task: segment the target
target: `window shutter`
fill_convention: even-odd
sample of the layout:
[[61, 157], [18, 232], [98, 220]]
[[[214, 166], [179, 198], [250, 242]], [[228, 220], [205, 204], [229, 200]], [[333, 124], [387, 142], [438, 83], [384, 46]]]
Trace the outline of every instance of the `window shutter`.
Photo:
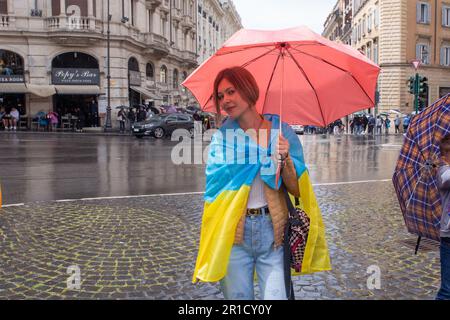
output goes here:
[[421, 57], [421, 53], [420, 51], [421, 47], [418, 43], [416, 46], [416, 59], [422, 60]]
[[416, 5], [416, 17], [417, 23], [421, 22], [421, 5], [422, 4], [418, 3]]
[[427, 21], [425, 22], [430, 23], [431, 23], [431, 14], [430, 5], [428, 4], [426, 4], [427, 12], [427, 18], [426, 16]]

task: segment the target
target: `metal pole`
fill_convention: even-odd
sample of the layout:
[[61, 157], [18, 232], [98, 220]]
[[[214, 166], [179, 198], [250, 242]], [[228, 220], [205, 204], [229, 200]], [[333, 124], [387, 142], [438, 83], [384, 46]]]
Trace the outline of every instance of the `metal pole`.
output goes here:
[[106, 114], [105, 131], [111, 130], [112, 126], [111, 119], [111, 84], [110, 63], [110, 23], [111, 19], [110, 10], [110, 0], [107, 0], [107, 15], [108, 13], [107, 22], [107, 110]]
[[419, 75], [417, 72], [415, 76], [414, 92], [415, 98], [414, 102], [416, 114], [418, 113], [418, 104], [419, 86]]

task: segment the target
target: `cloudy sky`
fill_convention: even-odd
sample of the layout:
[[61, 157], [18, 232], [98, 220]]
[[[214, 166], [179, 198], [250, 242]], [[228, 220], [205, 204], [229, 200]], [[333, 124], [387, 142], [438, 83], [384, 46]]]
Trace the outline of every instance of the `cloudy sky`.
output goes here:
[[323, 30], [323, 24], [328, 16], [337, 0], [233, 0], [234, 3], [241, 17], [244, 28], [255, 29], [282, 29], [301, 25], [305, 25], [314, 31], [320, 34]]

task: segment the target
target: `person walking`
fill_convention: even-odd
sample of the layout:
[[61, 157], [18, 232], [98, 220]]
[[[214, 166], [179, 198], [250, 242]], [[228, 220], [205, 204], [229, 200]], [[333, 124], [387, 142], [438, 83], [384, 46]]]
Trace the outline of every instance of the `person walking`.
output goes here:
[[342, 120], [340, 119], [339, 119], [334, 122], [333, 134], [335, 135], [339, 135], [341, 134], [341, 130], [343, 126]]
[[[254, 300], [254, 276], [256, 271], [262, 299], [287, 299], [289, 289], [285, 285], [283, 232], [288, 219], [288, 212], [285, 192], [301, 199], [306, 204], [305, 211], [310, 213], [311, 225], [315, 224], [319, 229], [319, 237], [309, 238], [316, 243], [307, 243], [315, 250], [313, 255], [305, 250], [305, 255], [313, 259], [314, 271], [331, 270], [320, 212], [315, 215], [310, 210], [312, 202], [317, 206], [303, 159], [303, 154], [300, 141], [290, 126], [286, 123], [280, 124], [280, 117], [275, 115], [260, 115], [255, 106], [259, 96], [259, 89], [256, 81], [251, 73], [243, 67], [232, 67], [219, 72], [214, 82], [213, 97], [219, 119], [222, 111], [229, 117], [212, 137], [206, 170], [206, 188], [204, 196], [205, 202], [199, 248], [192, 282], [202, 281], [211, 282], [219, 281], [225, 299]], [[275, 185], [278, 160], [281, 164], [280, 187]], [[250, 161], [251, 154], [257, 154], [258, 161]], [[227, 160], [222, 159], [224, 147], [227, 149]], [[233, 158], [228, 157], [228, 150], [234, 151]], [[283, 135], [274, 132], [281, 126]], [[303, 264], [302, 272], [309, 269]], [[230, 133], [234, 138], [229, 139]]]
[[383, 120], [382, 120], [381, 116], [377, 116], [376, 123], [376, 133], [377, 135], [381, 135], [382, 133]]
[[363, 115], [361, 119], [362, 123], [362, 133], [365, 134], [367, 133], [368, 121], [368, 117], [367, 115]]
[[394, 121], [395, 127], [395, 132], [396, 134], [400, 133], [400, 128], [401, 120], [399, 116], [400, 115], [396, 115], [396, 117]]
[[385, 134], [388, 135], [389, 133], [390, 125], [391, 121], [390, 121], [389, 117], [386, 117], [386, 120], [384, 122], [385, 130]]
[[117, 117], [118, 122], [119, 120], [119, 131], [120, 133], [124, 133], [125, 132], [125, 128], [126, 114], [123, 108], [121, 108], [118, 112]]
[[368, 121], [368, 133], [369, 135], [373, 135], [374, 133], [374, 129], [376, 124], [376, 120], [374, 116], [372, 115], [370, 115]]
[[403, 120], [403, 130], [406, 135], [406, 133], [407, 132], [410, 122], [410, 115], [406, 115], [404, 119]]
[[55, 112], [50, 110], [48, 111], [46, 118], [47, 116], [49, 127], [49, 131], [56, 131], [59, 121], [58, 117], [60, 116]]
[[450, 300], [450, 135], [446, 135], [440, 143], [440, 151], [442, 164], [439, 168], [437, 176], [438, 185], [441, 193], [442, 213], [440, 224], [440, 234], [441, 238], [440, 251], [441, 275], [441, 285], [436, 297], [437, 300]]

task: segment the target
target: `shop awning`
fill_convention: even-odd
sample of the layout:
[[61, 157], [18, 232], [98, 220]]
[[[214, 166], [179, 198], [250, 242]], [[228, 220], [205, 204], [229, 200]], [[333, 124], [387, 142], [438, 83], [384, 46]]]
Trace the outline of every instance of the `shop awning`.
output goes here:
[[28, 90], [25, 84], [26, 83], [0, 83], [0, 93], [28, 93]]
[[28, 84], [26, 85], [30, 93], [31, 93], [40, 97], [48, 97], [53, 95], [56, 93], [55, 86], [53, 85], [40, 85], [32, 84]]
[[163, 100], [148, 90], [142, 87], [138, 86], [130, 86], [131, 89], [140, 93], [150, 99], [157, 100]]
[[100, 88], [99, 86], [91, 85], [55, 85], [56, 90], [57, 94], [65, 94], [70, 95], [68, 94], [79, 95], [97, 95], [101, 94]]

